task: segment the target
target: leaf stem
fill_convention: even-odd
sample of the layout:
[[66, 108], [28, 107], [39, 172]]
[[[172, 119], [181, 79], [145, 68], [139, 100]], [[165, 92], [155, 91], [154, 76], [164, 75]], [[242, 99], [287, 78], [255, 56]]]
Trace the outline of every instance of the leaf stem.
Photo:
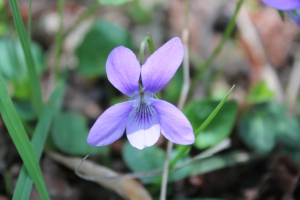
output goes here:
[[[183, 85], [181, 91], [180, 98], [178, 102], [178, 107], [181, 111], [182, 110], [186, 101], [190, 85], [189, 68], [189, 53], [188, 49], [189, 29], [189, 20], [190, 2], [189, 0], [185, 0], [185, 23], [184, 28], [182, 31], [182, 39], [184, 47], [184, 51], [183, 70], [183, 81], [184, 79]], [[167, 148], [166, 159], [164, 165], [161, 187], [161, 189], [160, 200], [165, 200], [166, 198], [167, 185], [168, 181], [169, 169], [171, 169], [169, 165], [170, 163], [170, 157], [173, 147], [173, 143], [170, 141], [168, 141]]]
[[227, 26], [220, 42], [210, 57], [200, 66], [199, 66], [198, 70], [192, 80], [191, 86], [189, 90], [188, 97], [192, 96], [191, 95], [194, 90], [198, 80], [202, 77], [204, 73], [212, 63], [214, 60], [219, 54], [223, 47], [225, 43], [232, 33], [234, 29], [237, 16], [242, 5], [244, 1], [245, 0], [239, 0], [239, 2], [238, 2], [234, 13]]
[[139, 58], [140, 65], [142, 66], [143, 62], [144, 53], [145, 51], [146, 43], [148, 43], [148, 47], [151, 54], [153, 54], [155, 50], [154, 44], [153, 40], [151, 36], [146, 36], [141, 43], [140, 47]]

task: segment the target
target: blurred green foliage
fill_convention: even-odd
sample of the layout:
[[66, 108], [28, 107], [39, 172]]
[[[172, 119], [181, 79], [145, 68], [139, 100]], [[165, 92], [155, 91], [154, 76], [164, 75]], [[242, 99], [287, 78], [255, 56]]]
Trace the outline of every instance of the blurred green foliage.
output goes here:
[[300, 149], [299, 145], [300, 143], [300, 128], [298, 119], [294, 117], [288, 115], [285, 106], [274, 103], [268, 102], [266, 103], [258, 104], [251, 107], [247, 113], [246, 111], [241, 118], [238, 125], [239, 130], [239, 134], [244, 143], [250, 148], [254, 151], [258, 153], [267, 153], [273, 150], [276, 144], [277, 143], [281, 143], [284, 147]]
[[[165, 157], [166, 159], [166, 154], [164, 150], [159, 148], [155, 145], [150, 147], [144, 148], [143, 150], [139, 150], [131, 146], [130, 142], [126, 142], [123, 148], [122, 154], [125, 162], [130, 169], [134, 172], [145, 172], [153, 170], [162, 169], [164, 165]], [[169, 182], [173, 182], [188, 177], [192, 167], [188, 165], [174, 172], [170, 173]], [[156, 183], [160, 180], [160, 176], [153, 176], [149, 177], [140, 178], [143, 183]], [[189, 158], [186, 156], [179, 160], [178, 164], [183, 162]], [[176, 150], [174, 150], [171, 155], [171, 159], [177, 154]]]
[[101, 21], [97, 21], [86, 35], [82, 42], [78, 47], [76, 51], [77, 56], [79, 61], [78, 70], [82, 75], [89, 77], [93, 77], [100, 76], [104, 77], [106, 73], [105, 68], [106, 60], [110, 52], [116, 47], [121, 45], [129, 48], [132, 50], [134, 49], [129, 35], [126, 30], [107, 21]]
[[246, 99], [247, 103], [251, 104], [255, 104], [264, 102], [269, 101], [274, 97], [274, 93], [269, 89], [265, 81], [261, 81], [253, 85], [253, 86], [250, 91], [246, 96]]
[[121, 5], [125, 3], [133, 1], [134, 0], [97, 0], [98, 2], [104, 5]]
[[[236, 118], [237, 110], [237, 103], [234, 101], [226, 101], [215, 117], [205, 129], [197, 136], [195, 141], [194, 146], [200, 149], [204, 149], [215, 145], [229, 136], [231, 132]], [[200, 126], [209, 116], [219, 103], [219, 102], [207, 99], [202, 100], [196, 100], [190, 103], [184, 110], [185, 115], [186, 115], [191, 123], [194, 130]]]
[[89, 130], [87, 125], [86, 120], [83, 116], [77, 113], [72, 111], [66, 112], [61, 112], [57, 114], [54, 118], [51, 133], [52, 138], [54, 143], [58, 149], [65, 153], [72, 155], [80, 155], [84, 156], [88, 154], [98, 154], [96, 153], [107, 154], [108, 147], [98, 147], [90, 146], [86, 141]]
[[[19, 41], [6, 38], [0, 38], [0, 69], [7, 83], [11, 85], [13, 90], [12, 91], [14, 97], [21, 99], [30, 99], [30, 87], [29, 82], [28, 71], [26, 65], [25, 58]], [[32, 43], [30, 47], [33, 54], [34, 61], [36, 64], [36, 70], [40, 75], [44, 71], [45, 67], [45, 58], [41, 48], [38, 44]]]

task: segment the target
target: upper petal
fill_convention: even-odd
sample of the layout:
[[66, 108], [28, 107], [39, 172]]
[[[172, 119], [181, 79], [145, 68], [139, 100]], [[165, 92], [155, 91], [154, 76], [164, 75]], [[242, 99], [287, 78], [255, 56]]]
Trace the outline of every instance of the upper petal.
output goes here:
[[135, 54], [129, 49], [125, 47], [121, 46], [119, 46], [112, 50], [107, 59], [106, 64], [106, 70], [107, 76], [110, 82], [120, 91], [124, 94], [131, 97], [139, 92], [139, 87], [138, 83], [140, 75], [140, 65], [137, 59]]
[[176, 37], [167, 42], [150, 56], [142, 67], [141, 75], [144, 89], [145, 92], [155, 93], [162, 89], [169, 81], [173, 77], [180, 65], [183, 59], [184, 54], [184, 50], [183, 45], [180, 38]]
[[194, 136], [192, 127], [189, 121], [181, 111], [173, 105], [165, 101], [154, 99], [152, 99], [152, 101], [151, 105], [157, 112], [161, 130], [162, 133], [166, 138], [174, 143], [185, 145], [192, 144], [195, 140], [195, 136]]
[[90, 145], [97, 146], [104, 146], [112, 143], [121, 137], [123, 134], [127, 123], [128, 117], [133, 108], [134, 102], [132, 101], [127, 101], [129, 102], [125, 102], [117, 104], [107, 109], [97, 120], [92, 127], [90, 131], [88, 136], [87, 141]]
[[132, 146], [137, 147], [135, 148], [142, 149], [153, 145], [158, 141], [160, 134], [160, 128], [158, 120], [156, 111], [150, 106], [145, 103], [142, 103], [139, 107], [135, 108], [134, 109], [130, 114], [127, 125], [126, 130], [127, 137]]
[[275, 8], [279, 10], [291, 10], [296, 9], [300, 7], [300, 1], [298, 0], [263, 0], [261, 1], [271, 7]]

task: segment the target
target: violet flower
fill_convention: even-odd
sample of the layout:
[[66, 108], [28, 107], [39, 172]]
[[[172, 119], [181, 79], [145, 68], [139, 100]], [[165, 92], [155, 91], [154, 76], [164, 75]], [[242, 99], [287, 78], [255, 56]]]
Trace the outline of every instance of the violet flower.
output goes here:
[[281, 10], [285, 12], [291, 19], [299, 25], [300, 25], [300, 0], [263, 0], [261, 1], [271, 7], [278, 9], [276, 10]]
[[[165, 101], [154, 98], [154, 94], [161, 90], [175, 74], [183, 59], [184, 53], [183, 44], [179, 38], [173, 38], [152, 54], [141, 67], [134, 53], [128, 48], [121, 46], [115, 48], [109, 55], [106, 64], [106, 68], [108, 80], [120, 91], [124, 94], [130, 97], [129, 101], [117, 104], [107, 109], [97, 120], [91, 129], [87, 139], [88, 144], [95, 146], [104, 146], [112, 143], [121, 137], [126, 129], [127, 137], [132, 146], [141, 149], [154, 145], [158, 140], [160, 136], [160, 132], [169, 140], [175, 143], [185, 145], [192, 144], [195, 139], [192, 127], [190, 123], [183, 113], [173, 105]], [[140, 78], [143, 89], [140, 89], [139, 84]]]

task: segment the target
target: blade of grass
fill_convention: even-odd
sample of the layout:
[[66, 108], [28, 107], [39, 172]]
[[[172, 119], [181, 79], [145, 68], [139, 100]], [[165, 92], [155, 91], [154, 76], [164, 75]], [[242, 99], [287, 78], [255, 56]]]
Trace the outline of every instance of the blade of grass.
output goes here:
[[[234, 84], [227, 94], [218, 105], [214, 110], [209, 116], [201, 125], [195, 132], [195, 137], [197, 137], [200, 133], [204, 131], [204, 130], [214, 118], [219, 111], [222, 107], [231, 93], [235, 86]], [[179, 151], [175, 158], [174, 158], [170, 164], [170, 169], [172, 169], [178, 161], [186, 152], [189, 148], [189, 146], [182, 146]]]
[[[61, 107], [63, 98], [65, 85], [61, 82], [56, 89], [52, 94], [49, 101], [45, 106], [39, 121], [33, 134], [31, 142], [34, 151], [36, 155], [37, 161], [41, 157], [44, 146], [49, 131], [50, 125], [55, 114]], [[17, 200], [21, 199], [28, 200], [30, 194], [33, 182], [27, 171], [26, 167], [23, 165], [20, 173], [16, 187], [14, 191], [13, 200]]]
[[20, 13], [18, 5], [16, 0], [9, 0], [11, 9], [12, 11], [14, 21], [19, 37], [24, 54], [28, 71], [32, 96], [33, 105], [39, 117], [41, 113], [43, 108], [42, 96], [41, 89], [35, 65], [30, 47], [30, 44], [26, 35], [25, 29], [24, 26]]
[[[205, 128], [206, 128], [216, 115], [222, 107], [231, 93], [235, 86], [234, 84], [231, 89], [214, 110], [209, 116], [194, 133], [196, 138]], [[169, 171], [171, 171], [179, 160], [181, 158], [185, 155], [190, 148], [190, 146], [181, 146], [181, 148], [179, 148], [179, 150], [177, 154], [172, 160], [170, 163], [169, 167]], [[150, 192], [153, 193], [157, 192], [157, 191], [159, 188], [162, 181], [162, 178], [160, 178], [153, 188], [150, 188]]]
[[29, 139], [19, 118], [15, 110], [7, 89], [1, 71], [0, 74], [0, 109], [3, 120], [14, 143], [27, 169], [29, 174], [33, 180], [39, 193], [43, 200], [47, 200], [50, 199], [48, 194], [39, 164], [37, 160], [33, 149], [30, 143]]
[[33, 0], [30, 0], [28, 12], [27, 28], [28, 39], [30, 43], [31, 40], [31, 26], [32, 12], [32, 8]]

